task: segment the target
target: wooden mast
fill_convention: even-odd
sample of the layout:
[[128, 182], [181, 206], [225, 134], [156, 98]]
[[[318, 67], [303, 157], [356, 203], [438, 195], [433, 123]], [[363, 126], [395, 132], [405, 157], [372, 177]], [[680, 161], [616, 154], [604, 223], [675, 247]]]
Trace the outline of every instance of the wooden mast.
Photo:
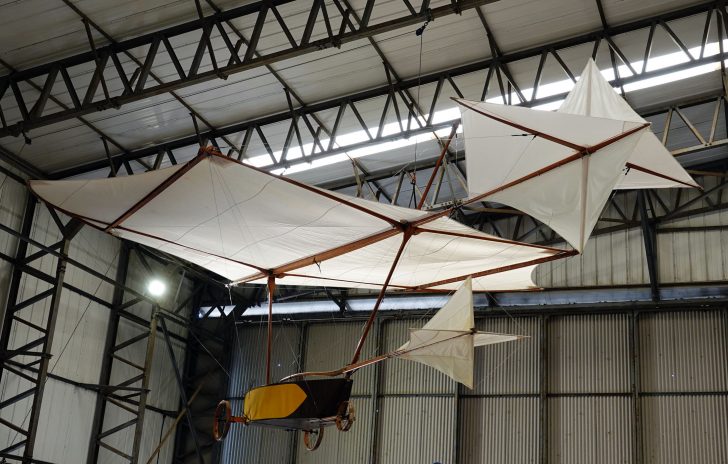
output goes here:
[[449, 147], [451, 142], [456, 135], [458, 127], [460, 123], [457, 122], [452, 125], [452, 130], [449, 137], [443, 145], [441, 152], [437, 160], [427, 184], [418, 204], [416, 209], [421, 210], [423, 206], [433, 182], [436, 175], [439, 169], [444, 158], [448, 152]]
[[[401, 244], [393, 261], [388, 274], [378, 296], [375, 304], [365, 326], [363, 333], [359, 340], [352, 360], [350, 364], [355, 364], [359, 360], [363, 346], [373, 324], [387, 288], [395, 270], [396, 266], [409, 239], [412, 235], [414, 229], [408, 225], [406, 225], [403, 231], [403, 239]], [[347, 372], [347, 378], [349, 378], [354, 371]]]
[[271, 362], [272, 340], [272, 312], [273, 296], [275, 289], [275, 276], [271, 273], [268, 277], [268, 314], [267, 337], [266, 373], [266, 385], [270, 384], [271, 374]]

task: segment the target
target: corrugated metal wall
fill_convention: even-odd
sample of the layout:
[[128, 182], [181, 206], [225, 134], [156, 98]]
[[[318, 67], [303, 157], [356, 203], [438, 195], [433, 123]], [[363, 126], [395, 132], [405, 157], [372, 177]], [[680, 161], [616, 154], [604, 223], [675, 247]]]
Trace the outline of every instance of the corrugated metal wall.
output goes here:
[[[418, 364], [400, 360], [388, 360], [379, 367], [366, 367], [354, 376], [358, 420], [347, 435], [328, 428], [321, 449], [308, 453], [299, 441], [284, 432], [261, 433], [260, 429], [239, 427], [226, 442], [226, 463], [245, 461], [268, 463], [494, 463], [728, 463], [728, 317], [725, 309], [686, 309], [682, 311], [634, 313], [625, 309], [608, 314], [582, 314], [512, 317], [506, 314], [480, 313], [476, 323], [480, 330], [526, 334], [530, 337], [519, 342], [483, 348], [476, 352], [475, 389], [458, 388], [445, 375]], [[297, 327], [290, 323], [275, 328], [276, 345], [274, 366], [287, 365], [281, 374], [297, 367], [293, 346], [303, 339], [304, 368], [334, 368], [346, 363], [360, 332], [361, 323], [302, 323]], [[245, 387], [259, 383], [265, 334], [262, 327], [246, 326], [239, 330], [244, 343], [232, 375], [240, 380], [230, 396], [241, 396]], [[383, 319], [371, 337], [368, 355], [395, 349], [406, 339], [408, 329], [423, 325], [424, 319]]]
[[[242, 415], [242, 397], [249, 388], [265, 384], [266, 339], [267, 333], [265, 324], [239, 329], [233, 342], [234, 353], [230, 372], [229, 394], [232, 399], [233, 414]], [[264, 429], [256, 427], [232, 426], [223, 446], [223, 461], [232, 463], [245, 462], [253, 462], [288, 463], [292, 459], [294, 434], [281, 430]], [[274, 340], [271, 358], [271, 377], [276, 380], [300, 370], [301, 364], [300, 348], [302, 331], [296, 326], [275, 326], [274, 331]]]

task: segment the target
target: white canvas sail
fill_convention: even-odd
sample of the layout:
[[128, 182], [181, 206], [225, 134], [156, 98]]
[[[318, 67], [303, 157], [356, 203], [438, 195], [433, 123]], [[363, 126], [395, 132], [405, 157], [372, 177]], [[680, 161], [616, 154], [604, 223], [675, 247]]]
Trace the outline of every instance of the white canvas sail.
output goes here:
[[405, 223], [410, 225], [411, 235], [403, 249], [389, 287], [396, 290], [453, 290], [470, 274], [476, 279], [476, 288], [491, 291], [535, 288], [529, 273], [535, 264], [563, 255], [564, 250], [515, 242], [485, 234], [445, 217], [444, 213], [431, 213], [369, 201], [315, 188], [289, 179], [272, 175], [219, 154], [204, 153], [182, 165], [141, 174], [105, 179], [49, 181], [30, 181], [30, 187], [37, 196], [59, 210], [116, 236], [149, 246], [192, 262], [236, 282], [266, 283], [268, 273], [274, 274], [279, 284], [360, 288], [378, 288], [383, 285], [403, 241]]
[[558, 233], [578, 251], [582, 250], [611, 192], [626, 174], [625, 165], [649, 126], [644, 122], [547, 112], [518, 107], [463, 100], [457, 100], [460, 105], [464, 129], [469, 192], [471, 197], [501, 203], [519, 209], [549, 226]]
[[[659, 140], [650, 129], [643, 134], [628, 161], [631, 167], [626, 176], [622, 177], [615, 188], [622, 189], [669, 188], [678, 187], [699, 187], [691, 177]], [[609, 118], [637, 122], [645, 122], [613, 88], [600, 72], [594, 60], [590, 58], [578, 81], [556, 113]]]
[[472, 293], [472, 282], [469, 277], [453, 295], [444, 307], [439, 310], [422, 329], [411, 329], [409, 341], [399, 348], [397, 356], [425, 364], [442, 372], [471, 389], [473, 388], [474, 347], [517, 340], [525, 337], [517, 335], [480, 332], [475, 330]]

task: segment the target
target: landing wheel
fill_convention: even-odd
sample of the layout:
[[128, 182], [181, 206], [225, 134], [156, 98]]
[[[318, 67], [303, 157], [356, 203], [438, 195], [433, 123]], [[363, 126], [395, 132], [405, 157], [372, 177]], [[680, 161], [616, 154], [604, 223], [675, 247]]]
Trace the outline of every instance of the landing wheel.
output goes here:
[[343, 401], [339, 406], [335, 420], [337, 429], [344, 432], [349, 431], [356, 419], [356, 410], [353, 401]]
[[317, 430], [305, 431], [303, 436], [304, 444], [307, 450], [312, 451], [316, 450], [320, 445], [322, 441], [324, 433], [324, 427], [322, 426]]
[[225, 438], [229, 430], [231, 422], [231, 410], [230, 401], [224, 400], [219, 402], [215, 410], [213, 426], [213, 436], [216, 441], [220, 441]]

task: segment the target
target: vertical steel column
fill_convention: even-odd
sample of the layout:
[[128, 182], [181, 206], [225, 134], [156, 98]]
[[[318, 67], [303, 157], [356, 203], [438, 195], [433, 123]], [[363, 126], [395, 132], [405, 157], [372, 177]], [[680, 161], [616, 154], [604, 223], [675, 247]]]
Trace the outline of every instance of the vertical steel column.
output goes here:
[[[306, 356], [305, 356], [308, 338], [309, 324], [305, 321], [300, 324], [300, 333], [298, 350], [299, 364], [299, 371], [303, 372], [305, 369]], [[293, 433], [290, 441], [291, 451], [291, 455], [289, 461], [290, 464], [295, 464], [297, 461], [298, 441], [299, 433]]]
[[[377, 363], [374, 367], [374, 372], [372, 384], [372, 405], [373, 409], [370, 427], [371, 429], [371, 445], [370, 443], [371, 453], [369, 463], [376, 464], [377, 460], [379, 433], [378, 429], [379, 423], [379, 394], [381, 379], [381, 372], [383, 367], [383, 363]], [[384, 350], [382, 345], [384, 326], [386, 321], [381, 321], [378, 317], [375, 321], [375, 344], [376, 348], [375, 352], [377, 356], [384, 354]]]
[[37, 435], [38, 422], [40, 417], [41, 404], [48, 372], [48, 366], [50, 359], [50, 353], [54, 336], [66, 268], [66, 262], [64, 258], [67, 256], [70, 246], [70, 238], [64, 238], [62, 246], [60, 250], [62, 257], [59, 257], [56, 267], [56, 276], [50, 306], [48, 311], [45, 340], [42, 345], [42, 354], [38, 371], [36, 388], [33, 399], [30, 418], [28, 425], [29, 432], [24, 450], [24, 458], [28, 459], [32, 459], [34, 446]]
[[[65, 226], [54, 216], [63, 238], [46, 249], [28, 256], [28, 242], [21, 239], [18, 244], [9, 290], [0, 342], [0, 377], [8, 385], [16, 378], [18, 385], [30, 383], [30, 387], [19, 393], [0, 401], [1, 426], [10, 429], [11, 443], [0, 451], [0, 457], [27, 462], [33, 462], [33, 455], [45, 384], [47, 380], [52, 345], [63, 286], [70, 242], [82, 225], [73, 219]], [[29, 238], [32, 230], [36, 204], [35, 199], [29, 192], [19, 238]], [[51, 285], [49, 289], [21, 300], [20, 284], [29, 278]], [[49, 274], [29, 264], [52, 252], [58, 256], [54, 274]], [[24, 340], [22, 346], [11, 346], [11, 337], [15, 328], [28, 327], [36, 334]], [[32, 317], [23, 317], [23, 312], [32, 311], [35, 305], [48, 301], [48, 306], [41, 322], [31, 322]], [[25, 416], [21, 412], [23, 408], [15, 409], [29, 400], [30, 408]]]
[[[24, 260], [27, 252], [28, 242], [18, 239], [18, 243], [13, 268], [3, 320], [2, 331], [0, 335], [0, 345], [3, 349], [7, 349], [9, 341], [11, 328], [14, 316], [11, 306], [15, 304], [17, 299], [22, 273], [21, 267], [17, 264]], [[20, 232], [22, 236], [29, 237], [31, 232], [36, 206], [36, 201], [34, 196], [30, 192], [26, 196], [26, 206]], [[4, 363], [0, 363], [0, 380], [3, 375]]]
[[[226, 324], [223, 313], [218, 321], [223, 324], [224, 335], [220, 351], [203, 344], [209, 340], [203, 338], [205, 334], [196, 332], [206, 322], [212, 321], [198, 316], [198, 312], [204, 295], [208, 290], [206, 284], [196, 284], [192, 295], [186, 299], [184, 303], [177, 307], [177, 311], [183, 311], [186, 307], [190, 306], [189, 322], [185, 352], [183, 381], [190, 404], [184, 401], [184, 394], [180, 400], [180, 413], [186, 416], [187, 412], [192, 412], [194, 406], [202, 406], [197, 411], [206, 411], [200, 416], [195, 412], [192, 420], [195, 430], [188, 424], [188, 428], [179, 425], [183, 421], [180, 415], [174, 434], [173, 454], [175, 462], [189, 462], [188, 458], [193, 455], [199, 459], [197, 452], [199, 448], [204, 462], [205, 451], [210, 448], [209, 455], [211, 464], [220, 461], [217, 452], [219, 447], [214, 446], [216, 442], [210, 436], [210, 441], [203, 441], [204, 434], [193, 439], [194, 450], [188, 451], [189, 437], [202, 429], [212, 431], [212, 426], [207, 423], [206, 413], [216, 406], [215, 399], [227, 397], [227, 380], [226, 373], [230, 371], [228, 366], [220, 368], [225, 361], [220, 365], [216, 364], [211, 368], [204, 363], [203, 355], [211, 357], [228, 351], [229, 347], [224, 345], [228, 342], [231, 325], [234, 330], [234, 324]], [[214, 402], [208, 404], [208, 397]], [[210, 348], [215, 351], [209, 353]], [[200, 398], [195, 400], [196, 395]], [[197, 388], [192, 387], [197, 384]]]
[[[185, 386], [180, 372], [168, 332], [168, 328], [165, 321], [164, 317], [158, 316], [157, 318], [161, 324], [163, 331], [164, 338], [168, 353], [173, 369], [180, 393], [181, 400], [183, 405], [187, 406], [189, 402], [187, 395]], [[199, 464], [204, 464], [204, 460], [201, 453], [200, 446], [196, 431], [195, 425], [193, 420], [191, 408], [188, 407], [185, 418], [189, 427], [190, 433], [195, 446], [195, 450]]]
[[548, 341], [547, 334], [549, 316], [540, 316], [540, 330], [541, 334], [539, 357], [540, 361], [539, 366], [539, 462], [542, 464], [547, 464], [549, 460], [548, 451], [548, 393], [548, 376], [547, 372], [548, 366]]
[[[144, 301], [142, 298], [134, 298], [124, 302], [124, 289], [115, 288], [112, 318], [107, 334], [101, 377], [101, 393], [98, 399], [93, 425], [93, 435], [88, 454], [89, 462], [96, 462], [99, 458], [100, 446], [132, 464], [136, 464], [138, 461], [149, 387], [149, 380], [156, 338], [157, 317], [158, 307], [153, 304], [150, 322], [126, 310], [128, 308]], [[130, 427], [135, 427], [131, 453], [127, 449], [121, 450], [104, 441], [108, 437]], [[104, 430], [104, 416], [108, 411], [107, 402], [133, 415], [134, 418]], [[123, 278], [124, 282], [117, 280], [121, 287], [125, 285], [130, 262], [131, 246], [123, 242], [117, 272], [117, 279]], [[115, 360], [140, 372], [133, 376], [110, 385], [111, 374]], [[134, 359], [129, 359], [121, 354], [121, 351], [130, 346], [146, 340], [145, 359], [143, 365]], [[118, 330], [121, 317], [140, 328], [144, 332], [118, 342]], [[120, 391], [128, 392], [122, 395]], [[141, 383], [138, 387], [133, 385]]]
[[640, 212], [642, 230], [647, 261], [651, 290], [651, 296], [653, 301], [659, 301], [660, 297], [659, 292], [659, 287], [657, 263], [656, 236], [654, 226], [650, 221], [647, 210], [645, 194], [644, 190], [637, 191], [638, 199], [638, 205]]
[[[116, 341], [120, 317], [117, 310], [122, 305], [124, 297], [124, 290], [123, 286], [126, 285], [130, 250], [127, 242], [121, 241], [120, 248], [119, 259], [117, 265], [116, 278], [116, 282], [122, 285], [115, 287], [112, 299], [112, 312], [110, 316], [105, 342], [104, 355], [99, 380], [99, 385], [110, 385], [111, 373], [113, 362], [113, 349]], [[95, 463], [98, 459], [99, 447], [98, 436], [102, 430], [104, 417], [106, 410], [106, 400], [104, 392], [100, 391], [97, 397], [91, 431], [93, 435], [89, 443], [87, 459], [87, 463]]]
[[639, 318], [639, 312], [635, 311], [630, 317], [630, 367], [632, 380], [631, 385], [632, 408], [633, 418], [633, 428], [632, 435], [633, 439], [632, 448], [633, 462], [636, 464], [642, 464], [643, 460], [642, 427], [641, 404], [641, 398], [640, 355]]
[[131, 464], [136, 464], [138, 461], [142, 435], [147, 400], [149, 389], [150, 372], [152, 365], [154, 353], [154, 348], [157, 334], [158, 314], [158, 308], [155, 304], [152, 311], [149, 334], [147, 340], [147, 345], [142, 382], [139, 400], [137, 421], [135, 429], [131, 460]]
[[461, 385], [457, 382], [455, 382], [455, 409], [454, 413], [455, 419], [455, 430], [453, 447], [454, 453], [454, 464], [460, 464], [460, 456], [459, 454], [461, 449], [460, 442], [462, 432], [460, 408], [461, 398]]

